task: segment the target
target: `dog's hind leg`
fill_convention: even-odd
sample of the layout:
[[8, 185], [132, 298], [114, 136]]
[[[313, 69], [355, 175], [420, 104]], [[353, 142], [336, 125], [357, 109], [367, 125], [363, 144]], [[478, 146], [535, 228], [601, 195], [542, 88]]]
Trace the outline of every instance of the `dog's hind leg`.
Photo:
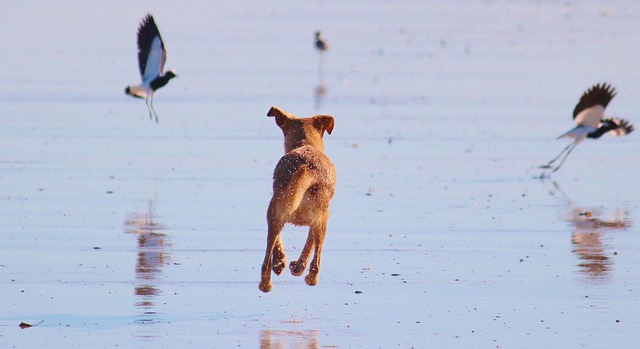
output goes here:
[[271, 276], [273, 257], [277, 241], [284, 225], [284, 222], [270, 215], [269, 216], [268, 225], [267, 248], [266, 246], [265, 258], [262, 265], [261, 272], [261, 280], [259, 284], [259, 289], [264, 292], [268, 292], [272, 289]]
[[309, 267], [309, 274], [305, 277], [305, 281], [309, 286], [313, 286], [317, 285], [318, 281], [318, 275], [320, 271], [321, 260], [322, 250], [324, 239], [326, 234], [327, 226], [327, 221], [325, 220], [315, 226], [310, 227], [310, 236], [313, 236], [315, 248], [314, 255]]
[[286, 256], [284, 250], [284, 246], [282, 241], [281, 234], [278, 234], [273, 251], [272, 258], [272, 268], [273, 272], [277, 275], [281, 275], [286, 265]]
[[299, 260], [291, 261], [289, 268], [293, 276], [299, 276], [303, 274], [306, 268], [311, 252], [315, 245], [315, 240], [316, 240], [311, 228], [310, 229], [306, 242], [300, 255], [298, 259]]

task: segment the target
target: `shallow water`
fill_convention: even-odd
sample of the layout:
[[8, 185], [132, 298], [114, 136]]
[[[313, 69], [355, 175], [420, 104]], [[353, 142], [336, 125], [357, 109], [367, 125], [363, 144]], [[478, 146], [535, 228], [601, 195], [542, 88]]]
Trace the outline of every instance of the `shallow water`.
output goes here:
[[[10, 3], [0, 15], [4, 27], [0, 100], [3, 128], [0, 146], [0, 347], [151, 347], [274, 348], [503, 347], [637, 347], [639, 270], [637, 134], [619, 140], [608, 137], [580, 144], [560, 171], [541, 181], [538, 166], [556, 155], [566, 143], [554, 138], [572, 127], [571, 112], [581, 93], [594, 82], [611, 81], [619, 92], [606, 110], [635, 123], [638, 109], [638, 5], [635, 1], [567, 3], [563, 1], [428, 2], [338, 1], [264, 3], [190, 3], [190, 8], [167, 3], [101, 4], [67, 1], [46, 4]], [[265, 295], [257, 289], [266, 233], [265, 212], [271, 193], [271, 173], [282, 152], [282, 134], [266, 114], [272, 104], [302, 116], [325, 112], [336, 117], [334, 134], [325, 137], [326, 151], [337, 166], [338, 177], [319, 285], [313, 288], [289, 274], [274, 278], [274, 291]], [[138, 81], [134, 35], [141, 17], [152, 11], [170, 54], [166, 66], [177, 70], [179, 77], [155, 95], [160, 123], [149, 121], [145, 103], [124, 96], [124, 86]], [[305, 238], [305, 229], [286, 227], [283, 237], [290, 260], [298, 255]], [[331, 48], [321, 60], [312, 47], [313, 32], [321, 28]], [[21, 321], [35, 326], [20, 330]]]

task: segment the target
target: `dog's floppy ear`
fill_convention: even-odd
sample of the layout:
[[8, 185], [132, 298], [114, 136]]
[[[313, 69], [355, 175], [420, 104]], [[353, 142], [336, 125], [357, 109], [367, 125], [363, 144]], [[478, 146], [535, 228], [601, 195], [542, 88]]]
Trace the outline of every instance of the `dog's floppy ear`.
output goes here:
[[329, 134], [331, 134], [333, 130], [334, 126], [334, 119], [332, 116], [326, 115], [317, 115], [313, 117], [314, 122], [313, 123], [316, 128], [321, 131], [325, 131]]
[[274, 117], [276, 118], [276, 124], [281, 128], [283, 128], [285, 121], [289, 119], [294, 119], [295, 117], [287, 112], [277, 107], [274, 106], [273, 105], [267, 114], [267, 116]]

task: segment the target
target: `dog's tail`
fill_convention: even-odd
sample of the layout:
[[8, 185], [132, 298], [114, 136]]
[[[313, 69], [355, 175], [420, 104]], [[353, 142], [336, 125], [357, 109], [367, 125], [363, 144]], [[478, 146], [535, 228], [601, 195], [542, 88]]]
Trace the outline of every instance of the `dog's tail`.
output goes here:
[[285, 186], [281, 188], [278, 193], [274, 196], [276, 212], [284, 213], [288, 216], [295, 212], [300, 205], [306, 192], [311, 186], [313, 183], [313, 177], [308, 168], [308, 165], [301, 165], [296, 171]]

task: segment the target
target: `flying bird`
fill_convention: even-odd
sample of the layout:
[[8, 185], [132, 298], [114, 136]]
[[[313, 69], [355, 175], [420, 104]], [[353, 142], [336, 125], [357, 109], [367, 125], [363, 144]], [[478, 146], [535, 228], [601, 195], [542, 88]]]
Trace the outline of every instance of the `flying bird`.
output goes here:
[[164, 67], [167, 56], [164, 43], [161, 37], [157, 26], [152, 15], [148, 13], [139, 26], [137, 37], [138, 53], [138, 61], [140, 73], [142, 81], [141, 85], [131, 85], [125, 88], [125, 94], [139, 98], [144, 98], [148, 109], [150, 118], [154, 116], [158, 123], [158, 117], [153, 107], [153, 96], [154, 92], [166, 85], [171, 79], [177, 76], [175, 71], [171, 70], [164, 73]]
[[[634, 128], [629, 122], [618, 118], [605, 118], [604, 112], [606, 107], [616, 94], [615, 88], [610, 85], [604, 84], [597, 84], [586, 91], [581, 97], [573, 112], [574, 123], [578, 126], [559, 136], [558, 139], [565, 137], [575, 139], [568, 146], [563, 149], [561, 153], [541, 168], [548, 169], [553, 168], [552, 173], [558, 171], [568, 156], [578, 144], [587, 138], [598, 139], [607, 132], [614, 136], [623, 136], [632, 132]], [[558, 165], [554, 167], [553, 164], [562, 157], [562, 159]]]
[[315, 46], [321, 54], [329, 49], [328, 45], [326, 43], [322, 37], [321, 33], [320, 31], [316, 31], [315, 36]]

